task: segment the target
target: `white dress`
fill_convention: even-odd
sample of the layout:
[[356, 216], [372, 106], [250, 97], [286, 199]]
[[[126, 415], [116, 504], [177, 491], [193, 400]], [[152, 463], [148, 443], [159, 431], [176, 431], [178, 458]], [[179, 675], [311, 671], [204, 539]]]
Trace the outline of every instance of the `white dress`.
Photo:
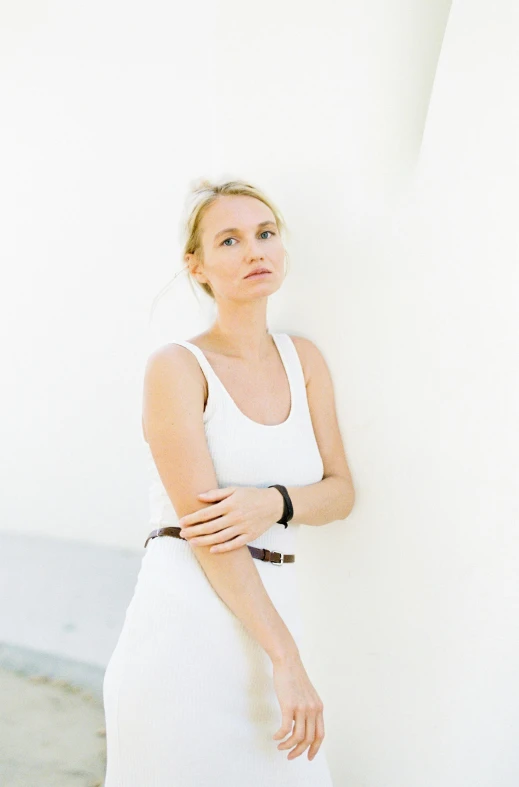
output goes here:
[[[272, 678], [273, 670], [270, 658], [212, 587], [189, 544], [182, 539], [162, 535], [149, 540], [120, 635], [106, 669], [103, 684], [107, 753], [106, 787], [333, 787], [323, 743], [313, 761], [307, 759], [308, 749], [293, 760], [286, 760], [290, 749], [278, 750], [273, 736], [283, 721]], [[239, 485], [262, 487], [277, 483], [287, 486], [308, 485], [322, 480], [323, 468], [310, 417], [303, 371], [295, 345], [287, 333], [272, 334], [290, 383], [291, 409], [287, 420], [277, 425], [264, 425], [250, 419], [239, 409], [199, 347], [185, 341], [174, 341], [194, 352], [208, 382], [208, 398], [203, 417], [207, 441], [220, 487]], [[296, 538], [300, 525], [289, 523], [287, 528], [277, 522], [249, 544], [296, 556], [296, 562], [277, 565], [254, 558], [254, 563], [273, 603], [302, 652], [303, 628], [296, 581], [297, 559]], [[176, 524], [178, 519], [147, 446], [150, 476], [150, 528]]]

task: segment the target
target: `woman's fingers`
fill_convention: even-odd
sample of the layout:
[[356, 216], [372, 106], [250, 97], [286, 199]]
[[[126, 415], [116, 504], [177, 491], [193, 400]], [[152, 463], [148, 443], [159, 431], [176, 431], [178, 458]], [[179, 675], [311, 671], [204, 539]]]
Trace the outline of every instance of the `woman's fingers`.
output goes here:
[[289, 738], [278, 745], [278, 749], [286, 749], [300, 743], [304, 740], [306, 732], [306, 714], [304, 710], [298, 710], [296, 709], [294, 713], [295, 722], [292, 734]]
[[316, 718], [315, 729], [315, 733], [314, 740], [309, 749], [308, 756], [308, 760], [313, 760], [317, 753], [319, 749], [324, 738], [325, 732], [324, 726], [323, 711], [318, 711]]
[[227, 552], [238, 548], [248, 543], [249, 537], [246, 533], [244, 535], [234, 538], [224, 543], [213, 546], [210, 548], [210, 552]]
[[[309, 747], [308, 759], [313, 760], [319, 749], [324, 738], [324, 722], [322, 710], [314, 711], [296, 711], [295, 716], [296, 722], [293, 729], [292, 734], [289, 738], [278, 745], [278, 749], [282, 750], [295, 746], [288, 755], [286, 759], [293, 759], [301, 754]], [[279, 737], [280, 730], [274, 737]], [[287, 731], [282, 734], [286, 735]]]
[[188, 529], [185, 531], [180, 531], [180, 536], [193, 543], [203, 545], [222, 543], [236, 536], [237, 532], [235, 527], [229, 527], [206, 534], [198, 535]]
[[[285, 737], [288, 733], [292, 731], [293, 721], [293, 715], [291, 711], [287, 709], [283, 711], [282, 716], [282, 724], [279, 730], [275, 733], [273, 737], [274, 739], [281, 738]], [[284, 745], [281, 742], [278, 747], [279, 748]]]
[[292, 759], [303, 753], [310, 745], [313, 742], [315, 734], [315, 716], [313, 713], [309, 713], [306, 717], [306, 733], [303, 739], [289, 754], [287, 759]]
[[181, 536], [190, 538], [203, 535], [213, 534], [229, 524], [223, 521], [223, 517], [212, 519], [204, 523], [189, 525], [182, 525], [180, 532]]

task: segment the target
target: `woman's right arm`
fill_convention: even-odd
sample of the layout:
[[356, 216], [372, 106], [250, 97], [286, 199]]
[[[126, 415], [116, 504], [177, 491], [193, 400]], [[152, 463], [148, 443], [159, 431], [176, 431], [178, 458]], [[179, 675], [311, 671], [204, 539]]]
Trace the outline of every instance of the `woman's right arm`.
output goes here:
[[[205, 507], [196, 495], [219, 486], [206, 439], [203, 418], [206, 384], [205, 377], [195, 356], [182, 345], [168, 344], [156, 349], [147, 360], [144, 379], [142, 424], [160, 478], [179, 518]], [[322, 718], [322, 703], [305, 672], [296, 643], [268, 595], [247, 545], [228, 552], [211, 553], [209, 545], [190, 545], [214, 590], [266, 652], [274, 665], [274, 677], [278, 693], [286, 702], [281, 701], [283, 716], [282, 726], [274, 737], [283, 737], [292, 730], [292, 718], [295, 714], [296, 725], [293, 736], [278, 747], [287, 748], [301, 742], [289, 755], [290, 760], [311, 744], [308, 758], [313, 759], [324, 737], [324, 724]]]
[[[143, 424], [149, 446], [163, 484], [179, 518], [206, 506], [196, 495], [219, 486], [206, 440], [203, 420], [205, 380], [197, 360], [190, 351], [180, 345], [173, 344], [159, 348], [149, 358], [145, 369], [143, 400]], [[284, 662], [299, 659], [299, 653], [295, 641], [268, 595], [247, 545], [228, 552], [210, 553], [210, 546], [190, 545], [215, 591], [264, 649], [273, 662]]]

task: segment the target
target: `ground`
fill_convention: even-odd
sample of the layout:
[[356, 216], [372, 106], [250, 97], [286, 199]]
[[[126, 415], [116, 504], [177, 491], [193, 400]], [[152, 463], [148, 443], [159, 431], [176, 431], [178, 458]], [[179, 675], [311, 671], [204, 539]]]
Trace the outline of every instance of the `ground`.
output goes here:
[[4, 787], [102, 787], [106, 767], [105, 722], [102, 702], [86, 691], [62, 680], [35, 675], [29, 676], [0, 667], [0, 784]]

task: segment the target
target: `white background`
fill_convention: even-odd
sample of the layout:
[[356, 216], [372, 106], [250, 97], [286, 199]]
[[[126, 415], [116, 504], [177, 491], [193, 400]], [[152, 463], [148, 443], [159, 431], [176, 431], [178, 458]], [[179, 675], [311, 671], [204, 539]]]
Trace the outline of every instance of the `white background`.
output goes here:
[[[518, 11], [514, 1], [447, 0], [245, 4], [226, 0], [183, 5], [92, 0], [89, 4], [20, 2], [4, 5], [0, 13], [1, 190], [2, 446], [4, 464], [0, 512], [3, 532], [140, 551], [147, 532], [147, 482], [140, 422], [143, 367], [151, 347], [176, 335], [186, 338], [205, 327], [208, 319], [181, 275], [147, 324], [153, 298], [181, 266], [180, 220], [189, 183], [194, 177], [244, 178], [264, 189], [279, 205], [290, 227], [290, 268], [284, 287], [271, 298], [269, 328], [312, 337], [330, 363], [344, 441], [358, 497], [348, 519], [319, 528], [303, 527], [298, 551], [309, 640], [306, 666], [325, 704], [326, 746], [336, 787], [515, 787], [519, 778], [518, 585], [518, 205]], [[33, 551], [16, 569], [36, 601], [43, 586], [31, 587]], [[17, 609], [11, 598], [10, 619], [2, 624], [16, 641]]]

